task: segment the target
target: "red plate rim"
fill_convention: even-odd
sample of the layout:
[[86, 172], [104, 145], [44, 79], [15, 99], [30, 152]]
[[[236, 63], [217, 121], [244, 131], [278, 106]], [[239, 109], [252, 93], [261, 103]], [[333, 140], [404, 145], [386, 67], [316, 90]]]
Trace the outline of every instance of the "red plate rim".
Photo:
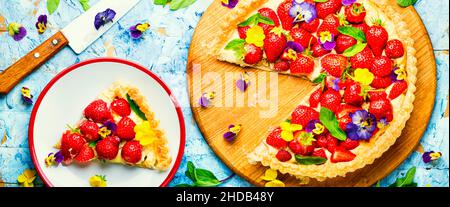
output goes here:
[[96, 58], [83, 61], [70, 66], [59, 73], [48, 83], [40, 94], [32, 110], [30, 122], [28, 130], [29, 139], [28, 139], [31, 157], [36, 169], [38, 174], [44, 182], [46, 186], [53, 187], [52, 183], [49, 180], [42, 171], [42, 170], [37, 158], [34, 145], [34, 124], [36, 116], [37, 111], [43, 99], [47, 93], [50, 88], [61, 78], [70, 72], [79, 68], [85, 65], [102, 62], [110, 62], [124, 64], [135, 68], [145, 73], [158, 82], [168, 94], [172, 101], [175, 106], [177, 112], [180, 128], [180, 145], [175, 163], [169, 174], [159, 187], [166, 187], [170, 182], [173, 178], [181, 163], [184, 152], [185, 144], [185, 138], [186, 136], [184, 119], [180, 105], [167, 85], [157, 76], [152, 72], [144, 67], [140, 65], [127, 60], [116, 58], [109, 58]]

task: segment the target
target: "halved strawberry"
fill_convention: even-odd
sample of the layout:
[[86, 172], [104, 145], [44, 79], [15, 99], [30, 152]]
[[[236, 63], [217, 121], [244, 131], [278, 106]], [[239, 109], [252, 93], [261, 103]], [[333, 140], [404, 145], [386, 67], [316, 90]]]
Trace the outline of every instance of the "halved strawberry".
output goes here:
[[245, 39], [247, 36], [247, 32], [250, 28], [250, 26], [246, 26], [242, 27], [238, 27], [238, 32], [239, 36], [241, 39]]
[[291, 115], [292, 119], [291, 122], [294, 124], [299, 124], [305, 127], [311, 120], [319, 119], [319, 114], [317, 111], [310, 107], [302, 105], [299, 105], [293, 112]]
[[248, 64], [252, 65], [256, 64], [262, 60], [263, 56], [263, 50], [259, 47], [258, 47], [253, 44], [246, 44], [245, 46], [246, 54], [244, 58], [244, 62]]
[[405, 92], [408, 87], [408, 85], [406, 81], [399, 81], [395, 82], [389, 94], [389, 99], [393, 100], [398, 97]]
[[341, 142], [339, 146], [344, 148], [348, 150], [352, 150], [359, 146], [360, 145], [359, 141], [349, 139], [348, 137], [345, 141]]
[[327, 145], [326, 147], [329, 152], [333, 153], [338, 145], [338, 141], [337, 138], [333, 137], [331, 134], [327, 134]]
[[288, 151], [282, 149], [278, 151], [276, 155], [276, 158], [281, 162], [286, 162], [290, 160], [291, 160], [292, 156]]
[[320, 148], [317, 148], [313, 151], [312, 156], [317, 157], [327, 158], [326, 154], [324, 149]]
[[335, 151], [333, 152], [330, 160], [332, 163], [347, 162], [351, 161], [357, 156], [348, 150], [342, 147], [336, 147]]
[[281, 128], [277, 128], [271, 131], [271, 132], [266, 139], [266, 143], [271, 146], [277, 149], [281, 149], [287, 147], [288, 145], [288, 144], [283, 138], [282, 140], [281, 133], [282, 132]]
[[68, 130], [62, 135], [61, 142], [60, 150], [64, 157], [64, 161], [70, 161], [77, 156], [80, 151], [86, 143], [85, 139], [78, 133], [74, 133]]

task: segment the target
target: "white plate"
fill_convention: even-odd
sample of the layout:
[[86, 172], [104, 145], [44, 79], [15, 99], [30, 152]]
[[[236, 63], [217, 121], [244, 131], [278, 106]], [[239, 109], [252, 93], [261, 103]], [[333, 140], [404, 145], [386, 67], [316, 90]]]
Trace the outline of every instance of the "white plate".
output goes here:
[[[166, 85], [155, 75], [143, 67], [125, 60], [110, 58], [101, 58], [85, 61], [74, 65], [63, 71], [50, 81], [38, 98], [32, 112], [29, 128], [29, 145], [32, 158], [39, 175], [47, 186], [89, 186], [89, 178], [95, 174], [106, 175], [108, 186], [166, 186], [173, 177], [180, 164], [185, 145], [185, 132], [184, 121], [180, 107]], [[79, 120], [84, 108], [115, 81], [120, 81], [131, 84], [137, 87], [147, 99], [152, 110], [155, 114], [155, 118], [160, 120], [160, 126], [165, 132], [168, 140], [168, 144], [173, 161], [169, 170], [162, 172], [146, 169], [136, 168], [115, 164], [103, 164], [99, 162], [94, 162], [87, 166], [80, 166], [75, 164], [67, 166], [45, 167], [45, 158], [51, 152], [57, 152], [53, 147], [60, 139], [62, 134], [66, 129], [66, 124], [73, 125]]]

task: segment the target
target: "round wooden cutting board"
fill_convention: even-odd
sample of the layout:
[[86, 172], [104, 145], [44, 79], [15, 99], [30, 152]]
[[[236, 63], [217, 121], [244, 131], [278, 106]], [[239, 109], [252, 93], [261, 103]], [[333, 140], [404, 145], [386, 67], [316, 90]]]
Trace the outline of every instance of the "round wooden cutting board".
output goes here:
[[[246, 156], [266, 138], [269, 128], [276, 126], [289, 116], [295, 107], [304, 100], [315, 86], [304, 79], [251, 69], [244, 69], [235, 65], [218, 61], [212, 56], [210, 47], [214, 39], [221, 33], [220, 26], [230, 9], [221, 6], [220, 1], [214, 1], [204, 14], [194, 34], [189, 53], [187, 70], [188, 76], [190, 100], [194, 116], [203, 135], [209, 145], [225, 164], [241, 177], [258, 186], [263, 186], [265, 182], [260, 179], [267, 168], [259, 164], [253, 165], [249, 163]], [[305, 186], [370, 186], [386, 176], [402, 163], [417, 146], [426, 128], [434, 106], [436, 83], [436, 68], [434, 55], [431, 43], [426, 30], [419, 16], [413, 7], [401, 8], [395, 5], [395, 1], [389, 1], [403, 17], [412, 33], [417, 51], [418, 66], [416, 98], [414, 104], [414, 110], [401, 136], [393, 146], [372, 164], [343, 177], [329, 179], [323, 182], [312, 180]], [[242, 124], [242, 131], [234, 142], [230, 143], [224, 140], [223, 135], [227, 130], [230, 124]], [[235, 82], [243, 71], [249, 72], [251, 82], [250, 86], [244, 94], [235, 87]], [[213, 101], [215, 107], [203, 108], [199, 107], [198, 101], [203, 92], [216, 92], [216, 97]], [[279, 175], [279, 179], [285, 182], [287, 186], [300, 186], [300, 182], [290, 175]]]

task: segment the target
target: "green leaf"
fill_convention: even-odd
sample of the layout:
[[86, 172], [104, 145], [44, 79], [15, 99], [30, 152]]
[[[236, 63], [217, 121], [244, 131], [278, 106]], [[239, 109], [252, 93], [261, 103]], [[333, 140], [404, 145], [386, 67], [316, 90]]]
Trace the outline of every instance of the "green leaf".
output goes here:
[[366, 42], [366, 37], [363, 31], [357, 28], [350, 26], [340, 26], [339, 28], [338, 26], [338, 31], [343, 34], [346, 35], [350, 36], [354, 38], [359, 41], [364, 42]]
[[137, 114], [142, 120], [146, 121], [147, 119], [145, 115], [140, 109], [138, 105], [136, 104], [134, 100], [133, 101], [127, 93], [126, 96], [126, 97], [131, 109], [133, 110], [133, 112]]
[[89, 0], [79, 0], [80, 4], [81, 4], [84, 11], [86, 11], [90, 8], [89, 4]]
[[255, 13], [257, 14], [253, 15], [243, 22], [237, 25], [240, 27], [250, 26], [257, 25], [259, 23], [261, 23], [269, 25], [275, 25], [275, 24], [272, 19], [269, 18], [264, 16], [259, 13]]
[[190, 161], [188, 161], [187, 165], [187, 169], [185, 173], [186, 176], [194, 182], [196, 181], [195, 178], [195, 173], [194, 175], [195, 169], [195, 168], [194, 164]]
[[170, 2], [172, 0], [154, 0], [154, 4], [157, 5], [163, 5], [163, 6]]
[[179, 184], [174, 187], [195, 187], [189, 184]]
[[88, 146], [91, 147], [95, 147], [97, 143], [97, 141], [93, 141], [91, 142], [90, 142]]
[[330, 110], [328, 108], [322, 107], [320, 111], [319, 117], [320, 121], [329, 131], [332, 136], [337, 138], [338, 140], [345, 141], [347, 138], [346, 134], [339, 126], [339, 124], [335, 114]]
[[196, 0], [172, 0], [170, 6], [170, 10], [172, 10], [172, 11], [188, 7], [189, 6], [196, 2]]
[[47, 9], [49, 13], [49, 14], [53, 14], [55, 12], [59, 5], [60, 1], [61, 0], [47, 0]]
[[295, 159], [297, 162], [298, 163], [304, 165], [319, 165], [324, 163], [328, 160], [327, 159], [322, 157], [308, 156], [295, 155]]
[[322, 3], [330, 1], [328, 0], [314, 0], [314, 2]]
[[241, 59], [243, 58], [245, 53], [246, 53], [244, 46], [245, 46], [245, 40], [243, 39], [235, 39], [231, 41], [225, 46], [225, 50], [231, 50], [235, 52], [235, 54], [236, 58], [240, 60]]
[[407, 7], [413, 5], [418, 1], [416, 0], [397, 0], [397, 4], [402, 7]]
[[381, 185], [380, 181], [377, 181], [375, 188], [376, 187], [381, 187]]
[[388, 187], [417, 187], [417, 183], [414, 182], [414, 178], [416, 170], [416, 167], [413, 167], [409, 169], [406, 174], [405, 177], [398, 178], [395, 183], [392, 184]]
[[207, 187], [216, 186], [220, 184], [221, 182], [217, 179], [213, 173], [207, 170], [198, 168], [194, 170], [194, 176], [196, 180], [195, 182], [194, 182], [196, 186], [203, 187]]
[[350, 47], [344, 51], [343, 56], [348, 57], [352, 57], [364, 50], [367, 44], [368, 43], [364, 43], [358, 42], [358, 43]]
[[313, 83], [317, 84], [321, 83], [326, 79], [327, 75], [326, 73], [321, 73], [318, 77], [313, 80]]

